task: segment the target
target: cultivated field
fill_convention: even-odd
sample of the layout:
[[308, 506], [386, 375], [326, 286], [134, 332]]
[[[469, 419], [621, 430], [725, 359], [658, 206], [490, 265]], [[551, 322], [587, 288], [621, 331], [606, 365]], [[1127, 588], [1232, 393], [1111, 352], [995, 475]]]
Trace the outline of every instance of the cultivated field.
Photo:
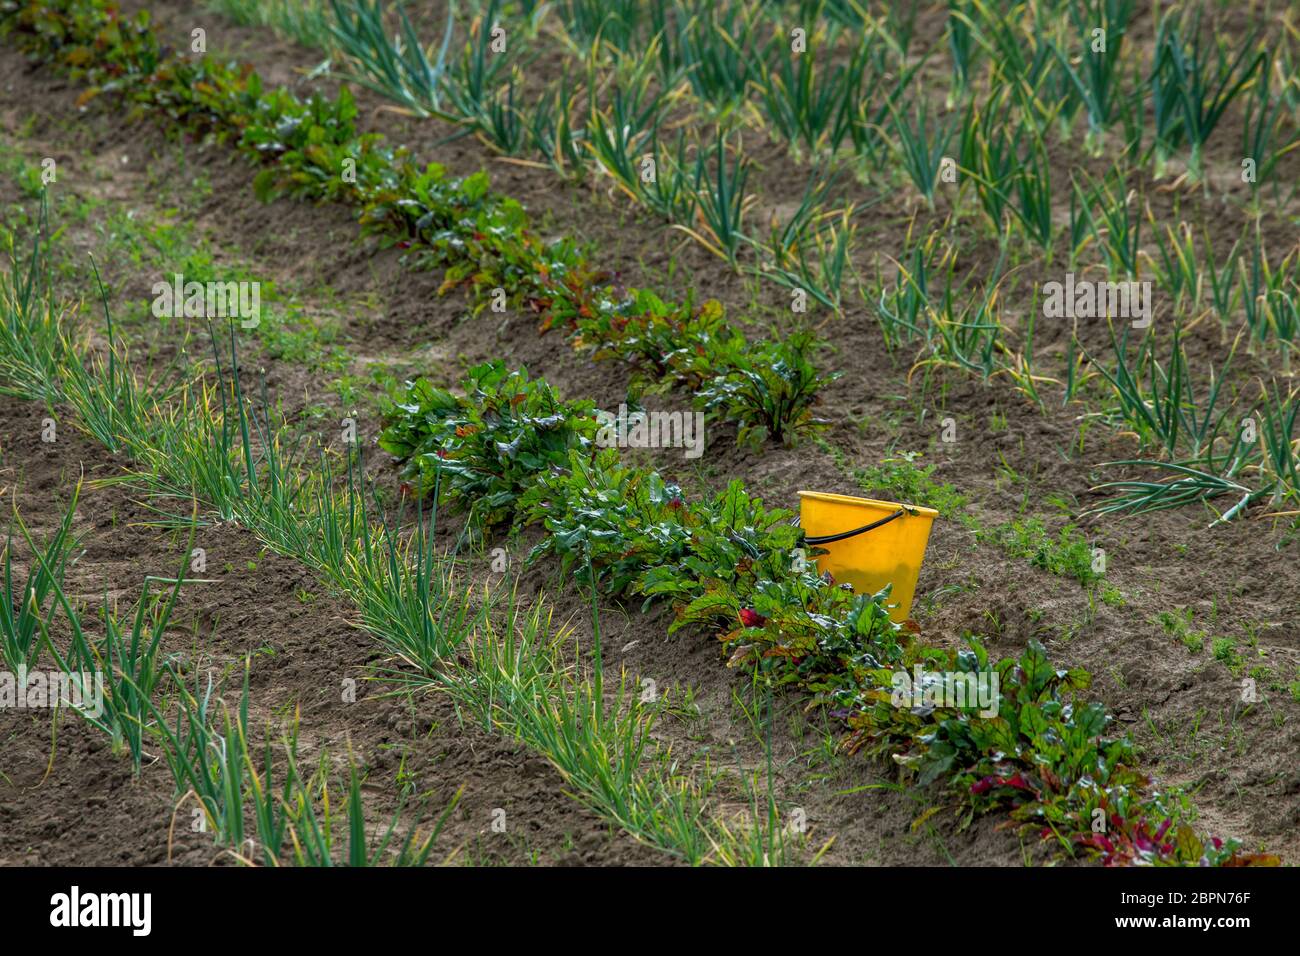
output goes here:
[[[1056, 0], [880, 4], [841, 0], [534, 0], [383, 3], [372, 0], [0, 0], [0, 482], [8, 518], [0, 615], [0, 865], [1271, 865], [1300, 858], [1300, 442], [1292, 350], [1300, 333], [1300, 20], [1289, 5]], [[937, 511], [910, 610], [823, 573], [798, 521], [801, 490], [853, 495]]]

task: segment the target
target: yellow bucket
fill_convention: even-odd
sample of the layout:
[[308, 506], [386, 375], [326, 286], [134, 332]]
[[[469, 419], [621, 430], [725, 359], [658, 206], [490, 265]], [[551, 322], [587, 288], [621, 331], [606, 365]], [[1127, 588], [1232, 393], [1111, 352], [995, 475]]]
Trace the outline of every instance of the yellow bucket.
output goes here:
[[843, 495], [800, 490], [802, 527], [809, 545], [828, 552], [815, 557], [819, 571], [830, 573], [837, 584], [849, 582], [857, 593], [874, 594], [890, 583], [891, 619], [898, 623], [907, 620], [910, 614], [916, 584], [933, 522], [938, 513], [934, 509]]

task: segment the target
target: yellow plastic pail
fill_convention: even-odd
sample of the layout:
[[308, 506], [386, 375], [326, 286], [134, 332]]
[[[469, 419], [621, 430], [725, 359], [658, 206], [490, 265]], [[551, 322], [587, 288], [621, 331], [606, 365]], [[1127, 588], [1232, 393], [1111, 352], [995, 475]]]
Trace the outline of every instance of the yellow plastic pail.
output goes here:
[[891, 620], [902, 622], [909, 618], [916, 584], [933, 522], [939, 512], [929, 508], [836, 494], [800, 490], [802, 527], [809, 545], [828, 552], [814, 557], [820, 572], [830, 572], [836, 584], [849, 582], [858, 593], [874, 594], [890, 583]]

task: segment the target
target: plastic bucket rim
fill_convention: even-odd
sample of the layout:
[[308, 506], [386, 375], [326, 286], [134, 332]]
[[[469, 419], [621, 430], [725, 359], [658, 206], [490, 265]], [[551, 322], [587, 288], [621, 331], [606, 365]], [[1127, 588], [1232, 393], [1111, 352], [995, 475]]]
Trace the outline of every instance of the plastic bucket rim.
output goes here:
[[896, 510], [902, 507], [906, 513], [904, 517], [918, 515], [933, 519], [939, 516], [939, 512], [935, 509], [928, 507], [841, 494], [800, 490], [798, 493], [801, 499], [805, 498], [843, 504], [872, 506], [887, 510]]

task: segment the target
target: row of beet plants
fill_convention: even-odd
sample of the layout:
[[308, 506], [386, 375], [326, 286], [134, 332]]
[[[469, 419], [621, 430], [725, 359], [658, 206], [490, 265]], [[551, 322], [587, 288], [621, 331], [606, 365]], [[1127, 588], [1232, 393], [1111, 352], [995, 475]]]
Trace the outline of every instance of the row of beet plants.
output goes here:
[[511, 308], [537, 314], [542, 330], [561, 328], [596, 357], [624, 359], [660, 387], [687, 386], [710, 416], [736, 424], [740, 440], [791, 442], [811, 424], [820, 389], [835, 377], [819, 373], [812, 362], [821, 342], [806, 332], [753, 342], [726, 320], [719, 302], [669, 302], [646, 290], [626, 288], [589, 261], [583, 249], [568, 238], [545, 242], [534, 232], [522, 204], [492, 191], [484, 171], [457, 179], [442, 164], [416, 165], [403, 147], [389, 147], [379, 134], [358, 134], [356, 103], [345, 86], [333, 98], [318, 93], [303, 101], [284, 88], [264, 89], [257, 73], [247, 67], [166, 50], [151, 28], [147, 10], [127, 19], [109, 0], [10, 0], [0, 5], [0, 29], [33, 54], [52, 60], [89, 85], [83, 103], [104, 92], [124, 98], [137, 114], [158, 114], [192, 134], [232, 141], [261, 165], [253, 184], [262, 198], [280, 195], [356, 206], [365, 231], [383, 244], [403, 246], [415, 267], [444, 269], [443, 292], [466, 288], [478, 310]]
[[[1086, 671], [1057, 669], [1035, 641], [1019, 657], [993, 660], [974, 636], [956, 650], [926, 646], [914, 625], [895, 624], [887, 612], [888, 593], [861, 595], [818, 574], [791, 511], [767, 508], [736, 479], [712, 496], [694, 501], [653, 469], [626, 465], [615, 448], [599, 448], [596, 409], [589, 401], [566, 401], [546, 382], [496, 362], [473, 368], [456, 393], [417, 380], [389, 407], [380, 445], [405, 463], [407, 479], [436, 491], [445, 504], [464, 510], [476, 529], [507, 533], [540, 523], [546, 532], [527, 560], [558, 559], [565, 577], [597, 589], [608, 599], [667, 601], [675, 611], [671, 628], [716, 636], [733, 666], [755, 669], [771, 684], [806, 693], [846, 725], [845, 747], [891, 758], [920, 784], [946, 781], [966, 824], [981, 811], [1009, 810], [1012, 820], [1073, 855], [1097, 856], [1108, 864], [1218, 865], [1273, 862], [1275, 858], [1240, 852], [1237, 842], [1201, 837], [1190, 824], [1191, 806], [1179, 791], [1161, 790], [1139, 769], [1131, 739], [1114, 733], [1104, 705], [1077, 697], [1090, 683]], [[896, 673], [930, 672], [996, 675], [1001, 700], [995, 717], [973, 706], [915, 706], [894, 696]]]

